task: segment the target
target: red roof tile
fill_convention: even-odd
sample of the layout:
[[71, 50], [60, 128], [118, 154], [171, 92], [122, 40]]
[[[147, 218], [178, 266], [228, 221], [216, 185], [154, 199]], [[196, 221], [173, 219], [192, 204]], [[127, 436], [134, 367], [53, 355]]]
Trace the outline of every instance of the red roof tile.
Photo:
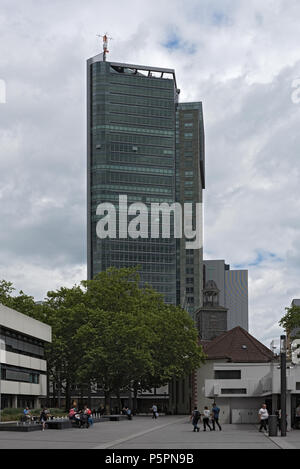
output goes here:
[[247, 331], [240, 327], [235, 328], [226, 332], [209, 342], [205, 341], [200, 341], [200, 343], [203, 347], [204, 352], [208, 357], [208, 359], [227, 359], [232, 362], [245, 362], [249, 363], [266, 362], [272, 361], [274, 357], [273, 352], [248, 333]]

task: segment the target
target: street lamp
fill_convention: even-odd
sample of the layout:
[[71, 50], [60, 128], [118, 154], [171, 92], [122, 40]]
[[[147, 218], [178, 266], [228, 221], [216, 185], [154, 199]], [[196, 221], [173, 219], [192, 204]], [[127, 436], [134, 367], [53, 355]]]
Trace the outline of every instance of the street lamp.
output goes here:
[[286, 436], [286, 430], [287, 432], [286, 423], [286, 388], [287, 384], [286, 379], [286, 337], [287, 336], [283, 335], [280, 338], [280, 356], [281, 378], [281, 431], [281, 435], [282, 437]]

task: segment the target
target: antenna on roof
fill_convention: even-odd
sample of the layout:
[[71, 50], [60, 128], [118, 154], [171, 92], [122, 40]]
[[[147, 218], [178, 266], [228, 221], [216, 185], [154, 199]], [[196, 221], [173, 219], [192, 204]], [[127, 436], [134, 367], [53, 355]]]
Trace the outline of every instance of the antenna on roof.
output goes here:
[[106, 61], [106, 54], [109, 53], [108, 46], [108, 40], [112, 40], [113, 38], [107, 36], [107, 33], [103, 34], [105, 35], [97, 35], [97, 37], [101, 37], [103, 40], [103, 61]]

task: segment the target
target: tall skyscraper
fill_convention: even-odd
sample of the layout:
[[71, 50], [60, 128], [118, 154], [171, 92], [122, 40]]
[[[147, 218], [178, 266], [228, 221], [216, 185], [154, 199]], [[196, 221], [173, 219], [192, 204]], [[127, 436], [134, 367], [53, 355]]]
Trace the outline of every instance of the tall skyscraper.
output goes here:
[[[120, 216], [119, 195], [127, 196], [128, 204], [142, 203], [149, 208], [149, 227], [151, 222], [150, 211], [151, 204], [202, 201], [202, 189], [204, 185], [204, 139], [202, 110], [201, 103], [178, 104], [179, 93], [174, 70], [170, 69], [111, 62], [106, 61], [104, 52], [87, 61], [87, 159], [88, 177], [87, 186], [88, 232], [88, 278], [92, 278], [99, 272], [111, 266], [120, 267], [140, 266], [141, 282], [149, 284], [164, 295], [165, 301], [172, 304], [179, 303], [193, 310], [201, 302], [202, 278], [202, 249], [186, 251], [184, 240], [175, 239], [173, 233], [174, 217], [171, 213], [171, 238], [151, 236], [150, 230], [142, 237], [134, 239], [129, 236], [121, 236], [119, 226]], [[96, 234], [97, 224], [101, 216], [96, 213], [98, 205], [109, 202], [117, 208], [117, 228], [115, 238], [100, 239]], [[134, 218], [128, 215], [128, 223]]]
[[[193, 203], [193, 207], [197, 203], [202, 205], [203, 201], [203, 190], [205, 187], [205, 147], [204, 132], [203, 111], [201, 102], [194, 102], [190, 103], [180, 103], [177, 108], [176, 120], [176, 198], [182, 205], [185, 203]], [[201, 215], [201, 227], [198, 227], [199, 231], [198, 235], [201, 235], [201, 249], [187, 250], [185, 241], [183, 238], [178, 241], [177, 258], [177, 303], [180, 304], [193, 315], [194, 311], [198, 309], [202, 304], [203, 276], [203, 241], [202, 237], [203, 233], [202, 220]], [[195, 229], [196, 222], [194, 210], [193, 217], [193, 224]]]

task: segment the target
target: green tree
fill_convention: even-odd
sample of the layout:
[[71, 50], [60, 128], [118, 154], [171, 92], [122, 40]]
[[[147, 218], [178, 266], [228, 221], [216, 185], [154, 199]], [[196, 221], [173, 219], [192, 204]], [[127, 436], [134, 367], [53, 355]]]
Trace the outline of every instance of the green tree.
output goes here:
[[34, 311], [36, 307], [33, 297], [27, 295], [21, 290], [18, 295], [14, 296], [15, 288], [12, 283], [5, 280], [0, 280], [0, 303], [15, 310], [27, 315], [34, 316]]
[[286, 312], [286, 313], [283, 317], [279, 322], [279, 325], [284, 328], [288, 335], [290, 335], [291, 331], [296, 328], [300, 328], [300, 306], [292, 305], [294, 306], [288, 307], [290, 308], [285, 308]]
[[148, 287], [144, 288], [139, 288], [139, 277], [136, 269], [119, 269], [111, 268], [95, 277], [92, 281], [82, 282], [86, 289], [86, 305], [88, 312], [88, 322], [77, 332], [81, 342], [81, 350], [85, 350], [84, 358], [85, 362], [84, 368], [105, 390], [106, 401], [108, 405], [110, 395], [114, 393], [118, 396], [121, 390], [133, 390], [136, 397], [138, 390], [162, 386], [168, 383], [174, 377], [179, 378], [185, 376], [200, 365], [204, 359], [202, 349], [197, 344], [197, 332], [193, 322], [188, 313], [179, 307], [164, 304], [161, 294]]

